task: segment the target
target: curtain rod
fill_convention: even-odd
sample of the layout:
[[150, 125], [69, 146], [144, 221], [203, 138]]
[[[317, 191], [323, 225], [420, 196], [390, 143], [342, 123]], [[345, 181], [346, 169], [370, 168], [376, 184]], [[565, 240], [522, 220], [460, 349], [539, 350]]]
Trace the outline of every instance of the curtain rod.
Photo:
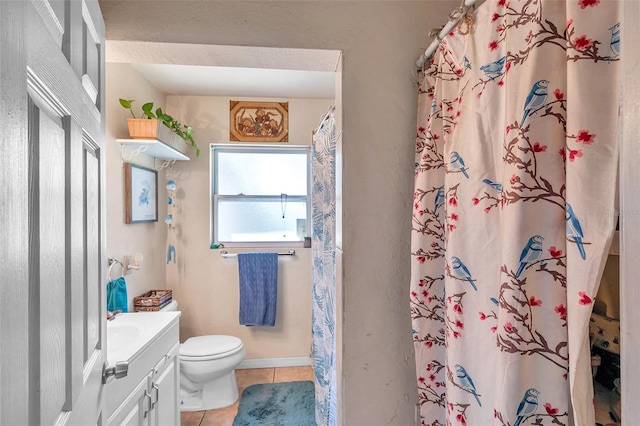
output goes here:
[[437, 34], [436, 37], [428, 47], [423, 54], [422, 53], [416, 62], [416, 66], [421, 69], [426, 61], [431, 58], [439, 44], [449, 32], [455, 28], [468, 11], [477, 2], [482, 4], [483, 0], [463, 0], [461, 5], [449, 14], [449, 20]]

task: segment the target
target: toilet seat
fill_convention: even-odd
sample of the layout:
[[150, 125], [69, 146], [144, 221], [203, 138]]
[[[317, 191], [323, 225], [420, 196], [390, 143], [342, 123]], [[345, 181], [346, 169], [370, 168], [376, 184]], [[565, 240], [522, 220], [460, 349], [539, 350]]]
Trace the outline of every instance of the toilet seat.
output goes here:
[[209, 335], [205, 336], [191, 337], [180, 346], [180, 357], [181, 361], [188, 361], [196, 362], [212, 360], [227, 357], [235, 354], [239, 352], [244, 348], [242, 340], [234, 336], [222, 335]]

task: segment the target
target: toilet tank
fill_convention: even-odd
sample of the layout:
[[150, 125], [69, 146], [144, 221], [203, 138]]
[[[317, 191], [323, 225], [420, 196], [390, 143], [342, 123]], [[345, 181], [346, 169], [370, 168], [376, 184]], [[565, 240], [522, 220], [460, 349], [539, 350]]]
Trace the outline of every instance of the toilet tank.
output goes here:
[[178, 304], [177, 300], [173, 299], [171, 302], [164, 307], [159, 310], [165, 312], [177, 311], [178, 305]]

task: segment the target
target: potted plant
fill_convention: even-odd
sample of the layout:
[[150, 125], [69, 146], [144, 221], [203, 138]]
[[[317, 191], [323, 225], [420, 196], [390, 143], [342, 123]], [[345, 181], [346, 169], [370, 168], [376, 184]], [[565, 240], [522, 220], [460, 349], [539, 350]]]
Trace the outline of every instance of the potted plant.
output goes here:
[[[169, 142], [163, 139], [163, 133], [167, 134], [166, 129], [178, 136], [185, 141], [188, 146], [195, 150], [197, 156], [199, 156], [200, 151], [192, 136], [192, 129], [189, 125], [184, 125], [169, 115], [164, 113], [161, 108], [157, 108], [153, 113], [153, 102], [149, 102], [142, 105], [142, 111], [141, 118], [137, 118], [132, 108], [132, 104], [135, 100], [127, 100], [120, 98], [119, 101], [122, 107], [129, 110], [133, 118], [127, 118], [128, 122], [130, 137], [134, 139], [158, 139], [164, 142]], [[164, 126], [159, 125], [160, 123]]]

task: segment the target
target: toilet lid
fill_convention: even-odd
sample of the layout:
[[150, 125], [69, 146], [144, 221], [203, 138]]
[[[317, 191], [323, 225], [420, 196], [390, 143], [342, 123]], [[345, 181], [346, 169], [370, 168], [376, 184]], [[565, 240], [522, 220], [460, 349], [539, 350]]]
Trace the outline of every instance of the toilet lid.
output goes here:
[[180, 355], [188, 357], [209, 357], [213, 355], [221, 355], [239, 350], [243, 345], [242, 340], [234, 336], [222, 335], [210, 335], [206, 336], [191, 337], [180, 346]]

